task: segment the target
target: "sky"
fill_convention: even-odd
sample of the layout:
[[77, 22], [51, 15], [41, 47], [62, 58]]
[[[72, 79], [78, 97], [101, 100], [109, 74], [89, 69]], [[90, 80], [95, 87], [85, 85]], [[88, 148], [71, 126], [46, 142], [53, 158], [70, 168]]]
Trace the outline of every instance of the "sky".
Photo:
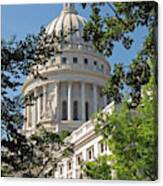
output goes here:
[[[3, 39], [10, 39], [15, 34], [17, 39], [22, 39], [28, 34], [35, 34], [39, 32], [41, 26], [45, 26], [57, 16], [59, 15], [61, 10], [62, 10], [62, 4], [34, 4], [24, 5], [20, 4], [22, 5], [2, 5], [1, 10], [1, 34]], [[124, 49], [124, 48], [121, 43], [117, 43], [113, 51], [113, 55], [108, 59], [112, 67], [116, 63], [123, 63], [127, 65], [131, 63], [132, 59], [136, 57], [137, 52], [141, 49], [143, 40], [147, 33], [147, 29], [145, 28], [138, 28], [135, 32], [131, 34], [133, 37], [135, 42], [133, 44], [132, 48], [129, 50]], [[79, 14], [84, 17], [88, 19], [91, 12], [91, 10], [88, 6], [84, 11], [80, 4], [76, 4], [76, 8]], [[106, 7], [102, 10], [103, 14], [108, 13], [110, 10]]]

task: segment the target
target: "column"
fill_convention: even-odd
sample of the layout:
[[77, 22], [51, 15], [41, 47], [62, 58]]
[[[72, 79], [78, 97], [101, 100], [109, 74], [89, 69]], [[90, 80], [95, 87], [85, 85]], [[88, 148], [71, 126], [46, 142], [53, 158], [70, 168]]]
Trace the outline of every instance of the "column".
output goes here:
[[82, 121], [85, 121], [86, 117], [85, 119], [85, 85], [82, 81], [81, 88], [81, 104], [82, 112], [81, 110], [82, 117]]
[[94, 83], [93, 85], [93, 111], [96, 112], [97, 112], [97, 87]]
[[30, 128], [31, 128], [31, 119], [32, 121], [31, 114], [31, 106], [27, 105], [26, 110], [27, 108], [27, 129]]
[[47, 97], [47, 85], [44, 85], [43, 88], [43, 115], [46, 111], [46, 107]]
[[72, 116], [71, 118], [72, 114], [72, 108], [71, 110], [72, 106], [71, 108], [72, 98], [72, 84], [70, 81], [68, 84], [68, 120], [72, 120]]
[[72, 178], [76, 179], [77, 177], [76, 172], [77, 168], [76, 165], [77, 161], [76, 163], [76, 156], [75, 153], [72, 159]]
[[98, 150], [98, 143], [97, 141], [94, 145], [94, 158], [97, 158], [99, 153]]
[[25, 121], [26, 115], [26, 106], [23, 110], [23, 128], [21, 129], [26, 130], [26, 119]]
[[67, 161], [65, 160], [63, 160], [63, 178], [67, 178]]
[[105, 95], [103, 96], [104, 102], [104, 106], [107, 106], [107, 96]]
[[37, 124], [40, 120], [41, 112], [41, 94], [40, 96], [41, 92], [40, 94], [39, 89], [37, 89]]
[[55, 85], [55, 112], [57, 113], [54, 113], [56, 117], [56, 119], [55, 117], [56, 121], [59, 121], [59, 82], [56, 82]]
[[33, 104], [34, 110], [34, 114], [33, 115], [34, 119], [33, 128], [36, 129], [37, 119], [37, 98], [36, 100], [37, 96], [37, 91], [38, 90], [34, 89], [34, 99], [35, 97], [34, 102], [34, 106]]

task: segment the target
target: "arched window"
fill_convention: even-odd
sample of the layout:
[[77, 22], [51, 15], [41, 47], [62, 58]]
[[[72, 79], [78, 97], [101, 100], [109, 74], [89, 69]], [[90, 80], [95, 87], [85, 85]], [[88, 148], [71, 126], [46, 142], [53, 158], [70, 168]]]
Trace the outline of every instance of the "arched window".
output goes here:
[[86, 121], [90, 120], [89, 119], [89, 103], [87, 102], [85, 102], [85, 113]]
[[73, 106], [73, 118], [74, 120], [78, 120], [79, 119], [78, 116], [78, 102], [76, 101], [74, 101]]
[[67, 103], [68, 102], [64, 101], [62, 103], [62, 120], [67, 120]]

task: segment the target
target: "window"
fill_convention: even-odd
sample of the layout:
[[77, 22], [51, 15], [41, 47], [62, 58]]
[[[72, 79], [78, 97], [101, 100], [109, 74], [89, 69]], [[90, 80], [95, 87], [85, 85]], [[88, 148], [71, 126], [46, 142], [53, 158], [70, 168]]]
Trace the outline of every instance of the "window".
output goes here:
[[103, 73], [104, 67], [104, 65], [101, 65], [101, 70]]
[[74, 120], [78, 120], [79, 119], [78, 116], [78, 102], [76, 101], [74, 101], [73, 106], [73, 118]]
[[67, 103], [68, 102], [64, 101], [62, 103], [62, 120], [67, 120]]
[[81, 172], [80, 175], [79, 179], [83, 179], [83, 174]]
[[84, 62], [87, 66], [88, 62], [88, 59], [86, 58], [84, 58]]
[[62, 57], [62, 64], [66, 64], [67, 62], [67, 58], [66, 57]]
[[72, 169], [72, 165], [71, 161], [68, 161], [67, 166], [68, 170], [71, 170]]
[[88, 160], [92, 160], [94, 157], [94, 146], [93, 146], [88, 149], [87, 150], [87, 158]]
[[96, 66], [97, 65], [97, 61], [94, 61], [94, 65]]
[[59, 166], [59, 172], [61, 176], [63, 173], [63, 166], [61, 166], [63, 165]]
[[86, 121], [90, 120], [89, 119], [89, 103], [87, 101], [85, 104], [85, 113]]
[[107, 144], [105, 142], [101, 141], [99, 143], [99, 149], [100, 153], [103, 153], [107, 151]]
[[81, 153], [76, 156], [77, 164], [78, 165], [80, 165], [82, 161], [82, 153]]
[[78, 58], [77, 57], [73, 57], [73, 64], [77, 64], [78, 62]]
[[104, 143], [101, 143], [100, 146], [100, 152], [103, 153], [104, 151]]

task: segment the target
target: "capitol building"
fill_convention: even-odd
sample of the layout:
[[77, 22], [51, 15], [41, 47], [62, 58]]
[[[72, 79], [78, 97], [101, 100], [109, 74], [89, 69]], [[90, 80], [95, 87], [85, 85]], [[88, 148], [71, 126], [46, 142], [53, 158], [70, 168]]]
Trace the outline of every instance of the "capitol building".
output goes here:
[[[47, 80], [35, 79], [30, 76], [27, 77], [22, 90], [24, 95], [27, 95], [31, 90], [38, 99], [33, 105], [28, 105], [25, 110], [24, 114], [26, 118], [23, 128], [23, 132], [28, 136], [29, 136], [37, 131], [37, 125], [42, 126], [48, 130], [53, 131], [58, 133], [64, 130], [72, 132], [65, 140], [74, 145], [74, 154], [70, 157], [65, 157], [61, 159], [55, 172], [54, 178], [85, 178], [80, 169], [80, 160], [91, 161], [98, 157], [99, 155], [110, 154], [108, 147], [104, 142], [101, 142], [102, 136], [96, 134], [94, 129], [95, 127], [90, 117], [100, 109], [111, 114], [113, 107], [113, 103], [109, 103], [108, 98], [102, 94], [102, 88], [106, 83], [110, 74], [111, 69], [110, 65], [103, 55], [102, 55], [95, 50], [91, 42], [84, 41], [83, 36], [83, 29], [87, 21], [85, 18], [79, 15], [75, 8], [75, 4], [71, 3], [65, 3], [61, 12], [60, 15], [50, 22], [46, 28], [46, 33], [50, 35], [54, 33], [58, 38], [61, 34], [67, 35], [65, 44], [60, 47], [62, 52], [55, 55], [55, 59], [48, 60], [48, 63], [39, 67], [39, 73], [47, 77]], [[75, 29], [75, 32], [70, 32]]]

